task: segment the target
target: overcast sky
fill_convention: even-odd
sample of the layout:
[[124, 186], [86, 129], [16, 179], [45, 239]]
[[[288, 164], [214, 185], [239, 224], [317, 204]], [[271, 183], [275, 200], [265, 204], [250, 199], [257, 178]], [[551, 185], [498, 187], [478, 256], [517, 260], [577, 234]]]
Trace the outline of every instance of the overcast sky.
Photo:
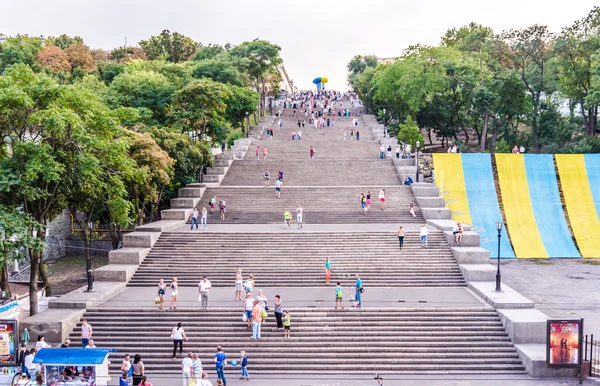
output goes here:
[[492, 27], [497, 32], [513, 28], [523, 28], [533, 24], [547, 24], [554, 32], [587, 15], [598, 0], [559, 1], [555, 0], [506, 0], [502, 1], [454, 0], [407, 1], [403, 0], [303, 0], [299, 1], [279, 0], [161, 0], [0, 0], [0, 32], [9, 35], [22, 34], [52, 36], [64, 34], [81, 36], [90, 47], [110, 49], [124, 44], [126, 38], [130, 46], [165, 29], [182, 33], [202, 43], [235, 44], [257, 38], [265, 39], [282, 46], [282, 56], [289, 75], [300, 88], [310, 88], [315, 77], [329, 77], [328, 88], [346, 89], [346, 64], [355, 54], [374, 54], [380, 57], [398, 56], [407, 45], [418, 43], [436, 45], [447, 29], [474, 22]]

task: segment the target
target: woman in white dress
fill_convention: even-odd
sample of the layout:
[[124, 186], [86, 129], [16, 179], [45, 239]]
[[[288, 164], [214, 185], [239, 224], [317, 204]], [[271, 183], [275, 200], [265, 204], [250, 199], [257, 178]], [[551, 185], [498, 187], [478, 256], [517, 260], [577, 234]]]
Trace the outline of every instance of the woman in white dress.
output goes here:
[[242, 271], [243, 270], [239, 269], [237, 271], [235, 282], [235, 291], [236, 301], [241, 300], [239, 301], [243, 300], [242, 297], [243, 282]]
[[172, 292], [172, 296], [170, 304], [170, 309], [177, 309], [176, 307], [178, 291], [178, 286], [177, 279], [178, 278], [174, 277], [172, 282], [170, 286]]

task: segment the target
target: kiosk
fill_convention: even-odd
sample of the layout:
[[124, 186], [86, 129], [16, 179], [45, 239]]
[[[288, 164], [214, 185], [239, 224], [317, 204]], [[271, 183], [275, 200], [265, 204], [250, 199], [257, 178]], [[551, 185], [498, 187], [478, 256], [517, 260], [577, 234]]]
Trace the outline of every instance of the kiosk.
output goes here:
[[43, 370], [45, 385], [50, 386], [106, 386], [109, 380], [108, 359], [108, 355], [112, 352], [116, 352], [116, 349], [93, 348], [43, 348], [36, 354], [33, 362], [43, 366]]

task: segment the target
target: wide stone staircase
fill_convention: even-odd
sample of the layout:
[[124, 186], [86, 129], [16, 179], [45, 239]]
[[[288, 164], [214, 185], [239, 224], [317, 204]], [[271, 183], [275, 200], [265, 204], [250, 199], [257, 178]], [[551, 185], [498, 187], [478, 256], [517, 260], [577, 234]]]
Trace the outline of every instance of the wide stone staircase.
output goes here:
[[[252, 340], [245, 323], [241, 321], [241, 309], [225, 309], [211, 308], [209, 312], [200, 312], [196, 309], [183, 309], [167, 312], [136, 308], [118, 310], [97, 308], [88, 310], [85, 316], [94, 329], [94, 337], [105, 346], [118, 348], [120, 353], [141, 353], [147, 371], [155, 380], [161, 373], [178, 374], [181, 368], [180, 362], [171, 360], [171, 346], [166, 339], [172, 326], [182, 322], [190, 341], [184, 343], [184, 350], [198, 353], [207, 371], [213, 369], [212, 359], [217, 345], [221, 345], [233, 360], [241, 350], [247, 351], [252, 374], [262, 373], [295, 374], [308, 372], [315, 374], [338, 374], [362, 372], [438, 374], [459, 373], [523, 373], [523, 367], [497, 314], [491, 307], [453, 309], [432, 309], [422, 308], [406, 309], [370, 308], [357, 311], [346, 311], [327, 309], [293, 308], [288, 310], [293, 317], [292, 337], [284, 340], [282, 332], [277, 331], [274, 318], [269, 318], [263, 327], [261, 340]], [[237, 368], [228, 367], [227, 372], [231, 377], [239, 375]], [[77, 340], [79, 335], [74, 331], [70, 339]]]
[[340, 281], [344, 285], [353, 286], [356, 272], [371, 287], [443, 287], [464, 286], [465, 282], [442, 233], [435, 233], [430, 236], [428, 249], [421, 248], [417, 232], [407, 232], [404, 248], [400, 252], [397, 238], [393, 232], [355, 232], [269, 233], [267, 237], [261, 233], [163, 233], [128, 285], [133, 286], [156, 286], [161, 277], [166, 280], [177, 276], [180, 286], [196, 287], [201, 277], [206, 274], [214, 287], [232, 287], [237, 269], [241, 269], [246, 276], [253, 273], [257, 287], [316, 287], [324, 284], [325, 257], [330, 256], [333, 272], [331, 279], [333, 283]]
[[[399, 171], [393, 160], [379, 160], [380, 141], [360, 122], [361, 141], [350, 140], [351, 118], [335, 118], [335, 126], [315, 129], [306, 122], [301, 141], [291, 141], [290, 132], [299, 129], [289, 108], [284, 112], [282, 129], [273, 124], [275, 138], [267, 141], [266, 133], [256, 134], [243, 159], [227, 160], [227, 174], [216, 179], [221, 185], [195, 185], [180, 189], [180, 198], [173, 200], [173, 209], [162, 213], [184, 222], [192, 206], [207, 207], [211, 196], [227, 202], [227, 220], [221, 221], [217, 212], [208, 216], [209, 232], [183, 229], [162, 231], [128, 283], [127, 290], [155, 294], [158, 280], [176, 277], [183, 291], [195, 291], [201, 276], [207, 275], [216, 291], [231, 288], [230, 302], [212, 304], [205, 313], [190, 302], [173, 311], [160, 311], [147, 300], [110, 303], [88, 309], [84, 315], [94, 328], [94, 337], [101, 347], [116, 347], [120, 355], [140, 353], [154, 384], [167, 385], [181, 370], [180, 361], [172, 361], [169, 335], [172, 327], [181, 321], [191, 341], [184, 343], [185, 351], [197, 352], [214, 381], [213, 356], [217, 345], [221, 345], [233, 360], [241, 349], [249, 353], [251, 374], [282, 375], [300, 378], [304, 376], [363, 374], [473, 374], [524, 373], [524, 367], [496, 311], [470, 294], [444, 234], [431, 229], [428, 248], [421, 248], [416, 224], [424, 221], [412, 191], [400, 185]], [[474, 302], [466, 304], [448, 302], [439, 307], [423, 304], [423, 308], [404, 307], [396, 300], [376, 299], [362, 309], [335, 310], [314, 299], [305, 299], [303, 289], [324, 289], [325, 259], [328, 255], [332, 262], [332, 283], [340, 281], [346, 290], [344, 298], [350, 300], [355, 274], [359, 273], [372, 293], [393, 294], [399, 292], [460, 290]], [[276, 331], [274, 317], [267, 318], [260, 341], [252, 340], [242, 317], [243, 302], [232, 305], [234, 280], [237, 269], [243, 269], [244, 279], [252, 273], [260, 289], [289, 288], [299, 295], [297, 306], [287, 308], [292, 315], [292, 338], [284, 340], [282, 332]], [[304, 208], [305, 228], [283, 230], [283, 209], [289, 209], [294, 214], [297, 203]], [[371, 190], [373, 207], [365, 217], [360, 212], [359, 195]], [[408, 224], [404, 248], [400, 252], [395, 230], [399, 224]], [[281, 199], [275, 198], [274, 183], [279, 169], [285, 171]], [[257, 146], [269, 148], [268, 160], [256, 160], [254, 150]], [[378, 191], [383, 188], [387, 191], [386, 210], [379, 210]], [[271, 172], [271, 188], [262, 188], [265, 168]], [[240, 369], [228, 367], [226, 373], [237, 378]], [[410, 203], [415, 205], [417, 218], [407, 214]], [[317, 156], [309, 160], [309, 145], [315, 146]], [[71, 335], [72, 340], [78, 338], [80, 327], [76, 326]], [[264, 232], [264, 224], [281, 224], [268, 231]], [[216, 233], [210, 228], [217, 222], [220, 227]], [[252, 224], [260, 224], [262, 229], [252, 229]]]

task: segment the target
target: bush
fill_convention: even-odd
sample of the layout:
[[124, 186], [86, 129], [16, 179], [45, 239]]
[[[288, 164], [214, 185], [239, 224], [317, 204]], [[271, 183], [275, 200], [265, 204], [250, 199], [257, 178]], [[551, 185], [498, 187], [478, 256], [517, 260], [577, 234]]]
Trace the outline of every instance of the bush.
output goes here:
[[227, 137], [227, 140], [226, 140], [228, 147], [234, 146], [233, 145], [235, 140], [239, 139], [244, 138], [244, 133], [240, 130], [234, 130], [236, 131], [232, 131]]
[[423, 147], [425, 142], [423, 137], [418, 127], [416, 122], [412, 120], [412, 119], [409, 115], [403, 124], [400, 124], [400, 129], [398, 133], [398, 139], [403, 142], [410, 145], [412, 149], [416, 149], [416, 142], [419, 141]]

